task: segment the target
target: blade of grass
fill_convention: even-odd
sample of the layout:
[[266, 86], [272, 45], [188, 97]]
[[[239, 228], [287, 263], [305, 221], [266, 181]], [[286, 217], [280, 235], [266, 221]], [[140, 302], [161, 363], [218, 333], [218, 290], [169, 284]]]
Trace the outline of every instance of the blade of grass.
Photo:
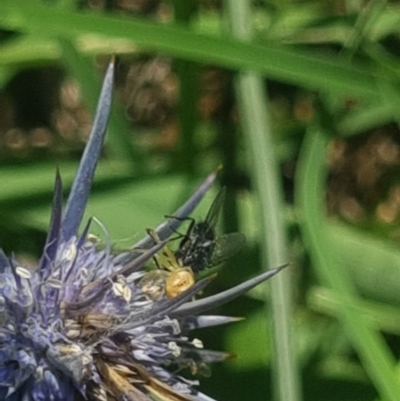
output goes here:
[[[399, 308], [387, 304], [369, 301], [360, 298], [356, 300], [355, 306], [359, 313], [365, 316], [365, 317], [376, 330], [381, 330], [393, 334], [400, 335], [400, 312]], [[337, 318], [340, 312], [338, 294], [335, 292], [325, 287], [314, 287], [307, 293], [307, 299], [311, 309]]]
[[[258, 192], [261, 205], [261, 220], [263, 227], [263, 236], [261, 245], [264, 270], [287, 262], [288, 255], [285, 232], [283, 222], [283, 198], [279, 171], [274, 150], [270, 125], [266, 111], [266, 99], [263, 91], [264, 83], [260, 76], [252, 72], [243, 72], [238, 75], [236, 83], [236, 90], [239, 106], [239, 110], [253, 161], [252, 166], [254, 182]], [[295, 359], [295, 353], [293, 349], [291, 316], [292, 308], [290, 269], [280, 273], [271, 287], [273, 320], [274, 344], [274, 379], [276, 399], [283, 401], [295, 401], [300, 399], [300, 382]], [[241, 40], [250, 40], [252, 35], [251, 8], [250, 3], [246, 0], [227, 0], [227, 14], [231, 28], [232, 35]]]
[[394, 122], [398, 120], [399, 110], [398, 104], [383, 102], [384, 103], [375, 104], [371, 106], [359, 108], [354, 111], [347, 114], [344, 117], [338, 124], [338, 130], [346, 137], [356, 135], [364, 134], [366, 131], [379, 128], [386, 124]]
[[77, 39], [84, 35], [105, 35], [109, 38], [124, 38], [144, 48], [165, 52], [173, 56], [192, 61], [217, 65], [233, 69], [252, 70], [278, 80], [314, 89], [343, 94], [356, 94], [376, 96], [379, 90], [374, 73], [367, 68], [353, 65], [339, 57], [329, 58], [326, 54], [320, 57], [312, 53], [276, 44], [260, 45], [242, 42], [228, 38], [223, 39], [194, 33], [180, 26], [171, 24], [158, 24], [131, 17], [111, 17], [94, 13], [74, 12], [43, 5], [36, 1], [2, 0], [0, 4], [0, 25], [4, 28], [13, 29], [43, 37], [62, 37]]
[[349, 273], [354, 284], [360, 293], [369, 298], [399, 306], [400, 304], [400, 251], [398, 243], [382, 239], [358, 229], [339, 222], [330, 222], [327, 234], [330, 245], [337, 254], [341, 264]]
[[337, 251], [330, 246], [326, 225], [324, 221], [322, 202], [325, 197], [324, 184], [326, 176], [325, 157], [329, 141], [328, 137], [319, 122], [315, 122], [309, 129], [303, 145], [298, 167], [296, 182], [297, 194], [297, 200], [302, 220], [302, 228], [304, 239], [309, 248], [313, 264], [323, 283], [334, 291], [338, 301], [339, 317], [344, 329], [351, 341], [372, 381], [383, 398], [394, 401], [399, 399], [400, 385], [394, 372], [395, 361], [381, 335], [373, 329], [369, 321], [361, 314], [356, 306], [358, 302], [358, 297], [349, 276], [348, 272], [338, 258]]

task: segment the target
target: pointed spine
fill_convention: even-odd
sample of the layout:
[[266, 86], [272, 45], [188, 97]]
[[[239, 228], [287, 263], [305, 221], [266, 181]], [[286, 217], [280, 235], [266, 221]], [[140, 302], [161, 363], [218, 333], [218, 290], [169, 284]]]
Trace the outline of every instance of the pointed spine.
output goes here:
[[212, 296], [191, 302], [184, 304], [172, 312], [170, 316], [177, 317], [181, 317], [198, 314], [215, 307], [222, 305], [247, 292], [259, 284], [275, 275], [287, 265], [284, 265], [277, 268], [272, 269], [230, 289]]
[[114, 59], [112, 59], [109, 65], [105, 76], [95, 117], [91, 132], [81, 160], [79, 168], [74, 180], [65, 211], [62, 223], [62, 235], [63, 241], [67, 241], [76, 234], [83, 216], [94, 176], [95, 171], [100, 155], [105, 135], [111, 107], [114, 70]]

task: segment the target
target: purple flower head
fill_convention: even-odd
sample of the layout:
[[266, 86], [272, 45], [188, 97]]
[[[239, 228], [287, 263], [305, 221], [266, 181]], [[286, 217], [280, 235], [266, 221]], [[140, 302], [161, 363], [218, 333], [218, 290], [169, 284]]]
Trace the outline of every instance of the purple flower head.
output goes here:
[[[101, 251], [89, 238], [91, 219], [81, 234], [78, 233], [103, 142], [111, 103], [114, 63], [107, 70], [93, 127], [65, 208], [62, 212], [62, 181], [57, 171], [50, 227], [41, 259], [35, 269], [26, 268], [0, 251], [0, 400], [15, 401], [73, 400], [77, 399], [149, 401], [153, 399], [174, 400], [212, 400], [197, 390], [198, 381], [185, 378], [176, 373], [176, 367], [187, 367], [194, 373], [205, 371], [209, 363], [228, 359], [229, 354], [204, 349], [201, 340], [190, 336], [191, 330], [228, 323], [238, 319], [221, 316], [204, 315], [200, 313], [229, 301], [276, 274], [281, 268], [271, 270], [226, 291], [207, 298], [195, 299], [195, 295], [211, 281], [212, 277], [198, 280], [189, 266], [185, 268], [166, 244], [171, 235], [191, 212], [214, 182], [217, 173], [212, 173], [184, 205], [170, 218], [132, 247], [130, 251], [116, 255], [110, 252], [110, 242]], [[152, 258], [158, 261], [159, 267], [150, 272], [143, 267]]]

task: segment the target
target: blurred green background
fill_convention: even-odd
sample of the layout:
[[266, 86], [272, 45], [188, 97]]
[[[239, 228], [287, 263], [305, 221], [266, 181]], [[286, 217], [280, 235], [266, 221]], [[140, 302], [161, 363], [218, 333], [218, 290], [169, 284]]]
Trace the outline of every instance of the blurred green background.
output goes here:
[[[221, 268], [210, 292], [226, 289], [262, 271], [290, 261], [290, 266], [270, 282], [215, 312], [247, 317], [241, 323], [198, 333], [208, 348], [234, 351], [239, 358], [213, 367], [211, 378], [200, 378], [202, 391], [219, 400], [308, 400], [399, 400], [400, 310], [400, 130], [400, 3], [395, 1], [195, 0], [0, 0], [0, 245], [9, 256], [13, 252], [28, 264], [40, 255], [48, 224], [55, 170], [59, 166], [67, 194], [90, 128], [103, 74], [112, 53], [117, 55], [115, 101], [104, 150], [87, 212], [101, 220], [109, 231], [117, 251], [126, 249], [180, 205], [208, 173], [223, 164], [220, 182], [228, 190], [220, 228], [222, 232], [242, 231], [248, 240], [245, 248]], [[193, 216], [203, 219], [218, 188], [214, 188]]]

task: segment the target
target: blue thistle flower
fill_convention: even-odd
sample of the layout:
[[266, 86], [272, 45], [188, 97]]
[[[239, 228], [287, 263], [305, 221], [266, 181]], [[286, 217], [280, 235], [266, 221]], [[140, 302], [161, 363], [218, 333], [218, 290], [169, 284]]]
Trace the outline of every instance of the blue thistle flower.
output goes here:
[[[195, 389], [198, 381], [186, 379], [168, 370], [169, 366], [189, 367], [193, 373], [204, 370], [208, 363], [224, 360], [231, 355], [225, 353], [205, 350], [201, 341], [187, 334], [194, 329], [219, 325], [238, 320], [234, 318], [199, 314], [233, 299], [277, 273], [281, 268], [273, 269], [222, 293], [195, 301], [193, 297], [211, 281], [210, 277], [191, 283], [189, 288], [168, 297], [162, 292], [155, 297], [143, 284], [148, 272], [142, 268], [151, 258], [172, 253], [165, 246], [169, 237], [200, 201], [215, 179], [217, 173], [212, 173], [185, 204], [168, 220], [132, 247], [131, 251], [115, 255], [110, 252], [110, 243], [101, 251], [88, 238], [91, 220], [81, 234], [77, 233], [85, 208], [104, 137], [110, 108], [114, 66], [113, 61], [107, 70], [90, 138], [86, 147], [64, 212], [62, 212], [62, 181], [57, 171], [50, 227], [41, 259], [34, 270], [22, 266], [13, 258], [7, 258], [0, 249], [0, 399], [9, 401], [76, 400], [74, 399], [148, 401], [155, 398], [166, 400], [212, 400]], [[158, 286], [164, 290], [162, 279]]]

